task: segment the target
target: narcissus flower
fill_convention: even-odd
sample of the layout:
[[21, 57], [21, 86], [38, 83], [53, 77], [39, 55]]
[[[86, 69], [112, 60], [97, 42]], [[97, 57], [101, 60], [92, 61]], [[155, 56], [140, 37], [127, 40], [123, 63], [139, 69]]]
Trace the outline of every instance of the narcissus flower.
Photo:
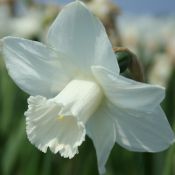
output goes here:
[[28, 109], [25, 113], [27, 126], [27, 134], [30, 141], [33, 144], [41, 151], [46, 152], [48, 147], [54, 153], [58, 152], [64, 157], [72, 158], [78, 152], [78, 148], [85, 139], [86, 134], [92, 139], [96, 149], [99, 168], [100, 173], [104, 173], [106, 161], [115, 142], [127, 149], [134, 151], [139, 151], [156, 152], [166, 149], [174, 140], [174, 135], [164, 113], [160, 107], [160, 103], [164, 97], [165, 93], [164, 89], [160, 87], [137, 82], [126, 78], [119, 75], [119, 67], [114, 53], [103, 26], [99, 20], [94, 16], [90, 12], [83, 3], [77, 1], [67, 5], [60, 13], [49, 30], [47, 43], [44, 45], [38, 42], [12, 37], [5, 37], [2, 41], [2, 49], [5, 61], [9, 74], [19, 87], [26, 92], [31, 95], [28, 100]]

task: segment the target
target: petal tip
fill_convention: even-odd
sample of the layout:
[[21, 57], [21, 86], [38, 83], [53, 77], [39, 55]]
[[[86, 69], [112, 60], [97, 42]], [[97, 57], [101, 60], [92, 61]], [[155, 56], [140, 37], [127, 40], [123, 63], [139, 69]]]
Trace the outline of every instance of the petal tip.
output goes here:
[[98, 168], [99, 172], [100, 175], [104, 175], [106, 173], [106, 169], [103, 165], [103, 167], [100, 167]]
[[170, 145], [174, 144], [175, 142], [175, 134], [173, 133], [172, 139], [170, 143]]
[[85, 3], [81, 2], [83, 1], [76, 0], [76, 1], [70, 3], [65, 6], [64, 9], [68, 7], [74, 7], [72, 8], [77, 7], [83, 7], [87, 9]]

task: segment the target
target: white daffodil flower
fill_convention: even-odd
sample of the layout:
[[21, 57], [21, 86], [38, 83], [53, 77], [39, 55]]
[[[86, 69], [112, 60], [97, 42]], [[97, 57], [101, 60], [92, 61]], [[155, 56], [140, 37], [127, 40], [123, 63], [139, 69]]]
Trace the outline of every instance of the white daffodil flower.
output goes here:
[[31, 95], [28, 100], [28, 109], [25, 113], [27, 126], [27, 134], [30, 141], [33, 144], [41, 151], [46, 152], [48, 147], [54, 153], [60, 152], [61, 156], [71, 158], [78, 152], [78, 148], [85, 139], [86, 134], [92, 139], [96, 149], [99, 168], [101, 174], [105, 172], [105, 164], [112, 148], [115, 142], [129, 150], [138, 151], [157, 152], [165, 149], [174, 142], [174, 135], [164, 113], [160, 107], [160, 103], [165, 95], [165, 90], [161, 87], [137, 82], [123, 77], [119, 75], [119, 67], [114, 53], [104, 28], [100, 21], [94, 16], [91, 13], [82, 2], [77, 1], [67, 5], [59, 14], [55, 21], [49, 30], [47, 44], [44, 45], [38, 42], [12, 37], [6, 37], [2, 39], [2, 49], [5, 61], [9, 74], [20, 88]]

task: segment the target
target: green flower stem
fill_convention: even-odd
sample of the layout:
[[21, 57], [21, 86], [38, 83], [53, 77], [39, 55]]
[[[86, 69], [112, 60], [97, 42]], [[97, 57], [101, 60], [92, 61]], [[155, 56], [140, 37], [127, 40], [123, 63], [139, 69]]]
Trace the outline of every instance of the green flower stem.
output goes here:
[[[172, 125], [174, 132], [175, 130], [175, 110], [174, 106], [175, 102], [175, 78], [174, 80], [175, 72], [175, 67], [174, 70], [172, 72], [168, 86], [166, 97], [167, 100], [165, 101], [166, 103], [166, 109], [168, 109], [167, 113], [169, 117], [169, 120], [171, 116], [171, 123], [173, 123]], [[173, 175], [174, 171], [173, 173], [174, 164], [173, 159], [175, 159], [175, 145], [172, 145], [168, 151], [167, 152], [165, 158], [165, 163], [162, 175]]]
[[[175, 154], [175, 145], [172, 145], [168, 151], [165, 158], [165, 164], [162, 175], [173, 175], [172, 168], [174, 167], [173, 162], [174, 164], [173, 159], [175, 156], [174, 152]], [[175, 122], [174, 120], [173, 127], [174, 132], [175, 130]]]

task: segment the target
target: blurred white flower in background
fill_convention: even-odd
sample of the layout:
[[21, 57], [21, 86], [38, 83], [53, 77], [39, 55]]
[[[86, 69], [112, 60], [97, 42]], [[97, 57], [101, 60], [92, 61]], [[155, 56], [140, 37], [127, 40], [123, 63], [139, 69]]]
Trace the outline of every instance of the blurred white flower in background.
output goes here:
[[10, 20], [11, 16], [10, 18], [10, 10], [8, 5], [4, 4], [0, 4], [0, 38], [7, 35], [11, 33]]
[[161, 17], [147, 16], [123, 15], [125, 16], [121, 17], [119, 25], [120, 29], [122, 35], [123, 45], [130, 48], [133, 45], [128, 44], [128, 37], [131, 37], [136, 40], [138, 44], [135, 48], [139, 49], [139, 44], [142, 44], [144, 47], [146, 44], [146, 48], [143, 49], [149, 51], [152, 47], [152, 52], [156, 51], [158, 47], [159, 48], [163, 46], [166, 47], [167, 43], [168, 42], [174, 38], [175, 38], [175, 32], [173, 29], [175, 25], [174, 18], [172, 17]]
[[[174, 31], [175, 23], [174, 16], [161, 16], [163, 17], [145, 16], [125, 15], [119, 20], [119, 25], [121, 33], [123, 45], [133, 51], [141, 60], [144, 64], [147, 70], [146, 75], [148, 81], [154, 84], [158, 84], [167, 87], [167, 83], [169, 79], [170, 75], [172, 71], [175, 66], [175, 52], [174, 54], [175, 46], [175, 29]], [[147, 67], [150, 66], [150, 68]]]
[[173, 69], [172, 62], [170, 62], [170, 59], [168, 55], [164, 53], [160, 54], [155, 55], [154, 60], [154, 64], [153, 62], [149, 72], [148, 73], [148, 81], [152, 84], [158, 84], [164, 87], [166, 87], [168, 83], [169, 78], [171, 75], [171, 73]]
[[112, 2], [112, 0], [87, 0], [87, 3], [86, 0], [85, 0], [86, 4], [91, 11], [100, 19], [105, 27], [106, 30], [109, 38], [111, 42], [114, 47], [119, 46], [121, 46], [121, 41], [120, 34], [118, 28], [117, 18], [120, 13], [120, 9], [117, 5], [117, 4]]
[[32, 9], [28, 11], [26, 15], [19, 17], [15, 17], [11, 19], [11, 23], [12, 33], [13, 36], [18, 36], [27, 38], [31, 38], [39, 35], [42, 29], [43, 13], [41, 11], [33, 9]]
[[9, 74], [20, 88], [31, 95], [28, 100], [28, 109], [25, 113], [27, 126], [27, 134], [30, 141], [41, 151], [46, 152], [48, 148], [54, 153], [59, 152], [63, 157], [72, 158], [78, 152], [78, 148], [85, 139], [85, 133], [92, 139], [96, 149], [99, 169], [101, 174], [105, 172], [105, 164], [112, 148], [115, 142], [127, 149], [132, 151], [149, 152], [157, 152], [165, 149], [174, 142], [174, 134], [170, 127], [165, 115], [160, 106], [160, 104], [166, 94], [162, 87], [141, 83], [131, 80], [119, 75], [119, 67], [110, 42], [107, 36], [104, 28], [100, 21], [95, 17], [90, 12], [83, 3], [76, 1], [64, 7], [50, 28], [48, 34], [47, 45], [41, 43], [15, 37], [6, 37], [2, 39], [2, 49], [5, 62]]
[[165, 50], [162, 54], [162, 51], [158, 52], [153, 55], [153, 61], [150, 67], [148, 74], [148, 81], [152, 84], [158, 84], [162, 86], [167, 87], [168, 83], [174, 68], [175, 68], [175, 37], [168, 40], [167, 41], [167, 45], [165, 46]]
[[90, 0], [92, 1], [87, 1], [87, 5], [94, 14], [100, 18], [103, 22], [107, 24], [108, 23], [109, 23], [111, 16], [115, 16], [119, 14], [120, 11], [118, 6], [111, 2], [113, 1], [109, 0]]
[[0, 2], [0, 38], [6, 35], [10, 34], [14, 36], [18, 36], [27, 38], [31, 38], [37, 36], [41, 33], [44, 14], [43, 10], [36, 8], [21, 8], [23, 7], [21, 3], [21, 1], [17, 3], [14, 2], [13, 4], [7, 1], [4, 2]]
[[174, 65], [175, 68], [175, 37], [170, 40], [169, 41], [167, 45], [166, 50], [167, 53], [170, 58], [170, 62]]

